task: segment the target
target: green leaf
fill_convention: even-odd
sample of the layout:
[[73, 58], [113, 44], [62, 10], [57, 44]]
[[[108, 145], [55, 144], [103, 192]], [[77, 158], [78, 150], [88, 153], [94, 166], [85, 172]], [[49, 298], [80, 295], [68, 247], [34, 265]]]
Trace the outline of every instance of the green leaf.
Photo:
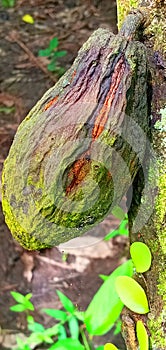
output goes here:
[[30, 301], [25, 299], [25, 300], [24, 304], [27, 310], [34, 311], [34, 306]]
[[51, 53], [51, 52], [50, 48], [45, 48], [47, 49], [40, 50], [39, 49], [38, 56], [43, 57], [49, 57]]
[[58, 335], [59, 329], [59, 327], [62, 325], [58, 324], [55, 324], [55, 325], [47, 329], [46, 328], [44, 333], [51, 337], [57, 335]]
[[34, 323], [34, 319], [33, 316], [29, 315], [27, 315], [27, 322], [31, 324]]
[[139, 345], [139, 350], [148, 350], [149, 348], [149, 341], [147, 332], [145, 327], [142, 321], [138, 320], [140, 321], [137, 321], [136, 328], [136, 332]]
[[17, 312], [22, 312], [26, 310], [26, 306], [22, 304], [17, 304], [10, 307], [11, 312], [12, 311]]
[[12, 291], [10, 292], [12, 296], [15, 300], [16, 301], [21, 304], [24, 304], [25, 300], [25, 296], [18, 292]]
[[115, 282], [116, 288], [116, 290], [121, 300], [128, 308], [134, 312], [141, 314], [144, 314], [149, 312], [149, 310], [147, 298], [144, 289], [133, 279], [127, 276], [121, 276], [117, 277]]
[[65, 309], [72, 314], [73, 314], [74, 310], [75, 312], [75, 307], [74, 305], [68, 297], [67, 297], [61, 292], [57, 290], [58, 291], [56, 291], [59, 298], [64, 308]]
[[15, 108], [13, 105], [12, 107], [0, 106], [0, 112], [1, 112], [8, 115], [9, 114], [13, 112], [15, 112]]
[[98, 347], [97, 346], [96, 350], [104, 350], [104, 346], [102, 345]]
[[30, 300], [32, 296], [32, 293], [29, 293], [25, 295], [25, 299], [28, 300]]
[[55, 51], [54, 53], [54, 57], [58, 58], [63, 57], [67, 54], [67, 51], [63, 50], [65, 51]]
[[74, 312], [75, 313], [73, 313], [76, 318], [81, 321], [84, 322], [85, 312], [81, 311], [78, 311], [76, 308]]
[[64, 326], [60, 324], [59, 326], [58, 335], [58, 340], [64, 339], [68, 338], [67, 337], [66, 331]]
[[18, 347], [16, 350], [31, 350], [31, 349], [28, 344], [24, 344], [26, 343], [20, 338], [16, 338], [17, 343]]
[[115, 329], [113, 333], [115, 335], [119, 334], [121, 331], [121, 329], [122, 323], [120, 319], [116, 322], [115, 327]]
[[147, 245], [141, 242], [134, 242], [130, 247], [130, 252], [132, 260], [138, 273], [143, 273], [149, 270], [151, 263], [152, 258], [151, 253]]
[[14, 7], [15, 3], [16, 0], [1, 0], [2, 4], [2, 6], [7, 8]]
[[69, 320], [68, 323], [71, 336], [71, 338], [76, 339], [78, 339], [79, 335], [79, 325], [77, 320], [76, 317], [72, 316]]
[[45, 330], [44, 326], [42, 324], [35, 322], [31, 323], [28, 324], [28, 329], [33, 332], [44, 332]]
[[50, 51], [53, 51], [56, 47], [57, 49], [57, 47], [59, 43], [58, 39], [59, 38], [55, 37], [54, 38], [50, 40], [49, 47]]
[[55, 65], [54, 61], [51, 61], [47, 66], [48, 70], [53, 72], [56, 71], [56, 63]]
[[112, 211], [112, 213], [114, 216], [120, 220], [123, 220], [126, 214], [125, 213], [121, 207], [117, 206], [115, 206]]
[[133, 272], [133, 265], [131, 260], [129, 260], [123, 264], [116, 269], [107, 279], [99, 289], [93, 298], [88, 307], [85, 313], [85, 320], [84, 320], [88, 332], [93, 335], [101, 335], [106, 333], [110, 329], [111, 329], [114, 324], [119, 317], [123, 307], [123, 303], [120, 299], [115, 289], [115, 281], [118, 275], [123, 276], [123, 275], [132, 276]]
[[41, 335], [42, 342], [49, 343], [47, 344], [52, 344], [54, 342], [51, 337], [44, 333]]
[[108, 240], [118, 235], [123, 235], [127, 236], [129, 235], [128, 226], [128, 219], [126, 216], [123, 221], [120, 224], [118, 228], [118, 229], [112, 231], [107, 234], [104, 238], [104, 240]]
[[54, 349], [63, 350], [84, 350], [83, 344], [82, 346], [81, 343], [77, 340], [69, 338], [66, 339], [62, 340], [60, 340], [50, 347], [48, 350], [56, 350]]
[[66, 321], [67, 317], [68, 317], [66, 313], [67, 312], [61, 311], [63, 310], [48, 309], [42, 309], [42, 311], [53, 318], [57, 320], [64, 321], [62, 322]]
[[104, 281], [106, 281], [107, 280], [109, 276], [107, 275], [100, 274], [99, 277]]

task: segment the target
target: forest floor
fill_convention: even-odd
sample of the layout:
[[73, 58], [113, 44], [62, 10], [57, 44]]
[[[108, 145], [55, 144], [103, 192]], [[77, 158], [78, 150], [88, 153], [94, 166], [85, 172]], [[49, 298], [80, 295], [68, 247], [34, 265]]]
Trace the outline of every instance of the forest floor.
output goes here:
[[[48, 88], [57, 81], [58, 77], [47, 70], [47, 58], [38, 57], [38, 50], [46, 48], [53, 37], [57, 37], [59, 41], [58, 50], [67, 50], [67, 55], [59, 59], [60, 66], [66, 69], [70, 67], [80, 47], [87, 39], [93, 31], [99, 27], [108, 28], [116, 33], [116, 9], [114, 1], [67, 0], [63, 1], [39, 0], [19, 0], [14, 8], [7, 9], [0, 6], [0, 39], [1, 43], [0, 80], [1, 85], [0, 96], [0, 176], [3, 164], [18, 126], [32, 107]], [[110, 216], [94, 229], [87, 233], [75, 248], [69, 244], [66, 261], [63, 261], [63, 247], [48, 249], [37, 252], [29, 252], [20, 247], [13, 239], [4, 221], [0, 203], [0, 329], [0, 349], [12, 349], [15, 339], [15, 333], [20, 332], [24, 333], [26, 329], [25, 315], [13, 313], [8, 309], [14, 302], [10, 294], [11, 289], [25, 294], [32, 291], [33, 296], [32, 300], [35, 306], [35, 320], [42, 322], [45, 326], [49, 326], [49, 318], [42, 315], [40, 311], [43, 307], [51, 308], [62, 308], [55, 292], [56, 288], [65, 293], [80, 310], [84, 310], [101, 284], [100, 274], [109, 274], [124, 260], [126, 240], [118, 237], [108, 242], [103, 242], [102, 237], [112, 229], [117, 228], [119, 221]], [[115, 336], [111, 332], [104, 337], [96, 337], [95, 341], [97, 345], [112, 340], [120, 349], [125, 349], [121, 336]], [[24, 14], [30, 14], [34, 19], [34, 24], [26, 23], [21, 19]], [[91, 244], [87, 243], [92, 239]]]

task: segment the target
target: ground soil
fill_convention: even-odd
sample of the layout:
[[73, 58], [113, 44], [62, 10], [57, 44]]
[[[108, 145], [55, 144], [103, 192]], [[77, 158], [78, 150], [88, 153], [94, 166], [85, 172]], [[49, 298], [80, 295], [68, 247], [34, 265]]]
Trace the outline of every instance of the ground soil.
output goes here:
[[[0, 39], [1, 43], [0, 80], [1, 84], [0, 97], [0, 172], [2, 171], [3, 163], [13, 139], [16, 129], [27, 113], [48, 88], [57, 81], [58, 77], [47, 70], [47, 61], [38, 57], [38, 50], [48, 47], [49, 40], [55, 36], [59, 38], [59, 50], [67, 50], [67, 55], [61, 59], [60, 65], [66, 69], [70, 67], [80, 47], [94, 30], [100, 27], [109, 28], [116, 33], [116, 9], [114, 1], [100, 1], [78, 0], [64, 1], [34, 0], [27, 1], [19, 0], [14, 8], [7, 9], [0, 6]], [[23, 333], [26, 328], [24, 315], [12, 313], [8, 308], [14, 303], [9, 291], [14, 290], [24, 293], [33, 292], [33, 301], [36, 309], [35, 316], [36, 321], [42, 321], [44, 325], [49, 326], [49, 319], [41, 315], [40, 308], [47, 307], [61, 308], [61, 306], [55, 293], [56, 288], [63, 291], [81, 310], [85, 310], [92, 297], [102, 283], [99, 274], [109, 274], [121, 263], [127, 241], [117, 238], [103, 246], [101, 239], [97, 239], [98, 243], [78, 249], [69, 250], [67, 260], [63, 262], [61, 250], [57, 248], [49, 249], [38, 252], [28, 252], [19, 246], [13, 239], [4, 221], [4, 217], [0, 206], [0, 323], [2, 330], [0, 337], [0, 349], [11, 349], [10, 335], [18, 331]], [[99, 237], [118, 225], [117, 221], [109, 217], [88, 235], [92, 236], [94, 232]], [[102, 344], [107, 341], [112, 341], [122, 349], [126, 349], [120, 336], [114, 336], [112, 331], [103, 338], [95, 340], [96, 344]], [[35, 20], [34, 24], [25, 23], [21, 17], [26, 14], [31, 14]]]

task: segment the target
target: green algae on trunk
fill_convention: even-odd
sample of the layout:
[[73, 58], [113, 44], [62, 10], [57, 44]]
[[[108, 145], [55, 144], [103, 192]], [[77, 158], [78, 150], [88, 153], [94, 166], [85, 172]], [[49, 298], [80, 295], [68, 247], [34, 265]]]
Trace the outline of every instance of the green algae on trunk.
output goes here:
[[[145, 45], [135, 40], [137, 29], [144, 21], [144, 16], [139, 12], [132, 15], [133, 27], [128, 20], [124, 23], [122, 32], [115, 36], [107, 30], [99, 29], [93, 33], [89, 39], [80, 50], [72, 66], [53, 88], [48, 91], [31, 111], [19, 127], [4, 165], [3, 174], [3, 209], [6, 221], [14, 237], [27, 249], [33, 250], [57, 245], [80, 235], [102, 220], [120, 200], [130, 185], [136, 174], [144, 157], [146, 146], [145, 137], [141, 143], [140, 129], [146, 135], [148, 131], [147, 77], [148, 73], [146, 51]], [[140, 142], [139, 153], [135, 144]]]

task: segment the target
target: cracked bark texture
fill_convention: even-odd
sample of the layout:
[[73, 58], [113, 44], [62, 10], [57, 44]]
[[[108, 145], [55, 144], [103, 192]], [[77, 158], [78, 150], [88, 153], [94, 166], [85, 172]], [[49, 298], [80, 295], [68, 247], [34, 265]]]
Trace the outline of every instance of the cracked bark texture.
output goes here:
[[123, 325], [123, 334], [126, 344], [128, 350], [132, 350], [139, 349], [136, 333], [136, 320], [141, 319], [145, 326], [149, 337], [149, 348], [155, 350], [162, 350], [166, 349], [166, 249], [166, 214], [165, 210], [166, 196], [166, 104], [165, 100], [166, 92], [165, 60], [166, 44], [165, 30], [166, 26], [166, 8], [162, 0], [138, 2], [138, 1], [118, 0], [119, 26], [128, 9], [144, 6], [149, 13], [147, 26], [144, 31], [143, 41], [147, 48], [150, 72], [151, 74], [151, 92], [149, 96], [151, 102], [150, 111], [151, 117], [150, 134], [150, 147], [148, 147], [143, 167], [146, 171], [146, 175], [142, 169], [135, 179], [133, 185], [133, 190], [132, 203], [129, 212], [130, 243], [137, 241], [141, 241], [147, 244], [152, 254], [153, 259], [151, 269], [143, 275], [135, 275], [134, 277], [144, 288], [148, 298], [150, 307], [150, 312], [146, 315], [137, 315], [125, 308], [122, 315]]

